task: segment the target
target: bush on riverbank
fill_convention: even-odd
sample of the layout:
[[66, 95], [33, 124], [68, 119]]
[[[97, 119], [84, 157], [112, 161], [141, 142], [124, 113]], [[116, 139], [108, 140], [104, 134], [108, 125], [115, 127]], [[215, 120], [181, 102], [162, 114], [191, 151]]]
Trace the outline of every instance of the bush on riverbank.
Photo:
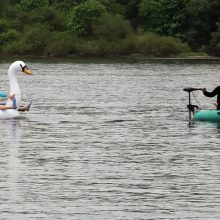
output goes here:
[[184, 43], [179, 39], [172, 37], [164, 37], [151, 33], [146, 33], [144, 34], [135, 36], [134, 43], [134, 47], [135, 53], [139, 53], [146, 56], [160, 56], [158, 57], [165, 56], [174, 56], [182, 53], [186, 53], [190, 52], [190, 50], [189, 46], [185, 43]]
[[182, 42], [178, 39], [170, 37], [162, 37], [151, 33], [147, 33], [142, 35], [129, 35], [122, 39], [118, 38], [118, 39], [114, 41], [110, 41], [102, 38], [98, 40], [82, 40], [75, 44], [75, 48], [74, 50], [76, 55], [87, 56], [103, 56], [124, 55], [139, 54], [143, 56], [152, 57], [163, 57], [176, 56], [180, 54], [187, 53], [191, 51], [188, 45]]
[[13, 30], [6, 33], [0, 37], [1, 42], [5, 42], [1, 46], [1, 53], [7, 55], [24, 55], [58, 57], [73, 55], [76, 56], [103, 56], [124, 55], [139, 54], [143, 56], [153, 57], [172, 56], [190, 52], [189, 46], [185, 43], [183, 43], [178, 39], [170, 37], [163, 37], [150, 33], [139, 35], [130, 34], [124, 38], [116, 38], [113, 40], [102, 38], [97, 38], [90, 39], [78, 38], [72, 35], [68, 32], [49, 32], [45, 29], [41, 29], [35, 28], [26, 33], [22, 38], [21, 34]]

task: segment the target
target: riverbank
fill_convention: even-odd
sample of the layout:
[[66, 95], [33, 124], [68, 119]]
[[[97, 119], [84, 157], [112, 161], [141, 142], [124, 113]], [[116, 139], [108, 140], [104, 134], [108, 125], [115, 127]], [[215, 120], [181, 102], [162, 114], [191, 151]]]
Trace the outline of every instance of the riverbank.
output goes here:
[[15, 60], [24, 60], [27, 62], [39, 62], [48, 63], [63, 62], [90, 63], [119, 63], [121, 62], [126, 63], [139, 62], [143, 63], [148, 62], [153, 63], [173, 63], [177, 62], [180, 63], [189, 62], [194, 63], [198, 62], [207, 63], [220, 63], [220, 57], [216, 57], [207, 55], [208, 54], [195, 53], [191, 53], [189, 54], [183, 54], [179, 56], [167, 57], [151, 57], [143, 56], [139, 54], [134, 54], [127, 56], [75, 56], [75, 55], [60, 57], [36, 56], [32, 56], [28, 55], [24, 56], [4, 56], [0, 54], [0, 58], [1, 58], [0, 62], [2, 63], [7, 62], [12, 62]]

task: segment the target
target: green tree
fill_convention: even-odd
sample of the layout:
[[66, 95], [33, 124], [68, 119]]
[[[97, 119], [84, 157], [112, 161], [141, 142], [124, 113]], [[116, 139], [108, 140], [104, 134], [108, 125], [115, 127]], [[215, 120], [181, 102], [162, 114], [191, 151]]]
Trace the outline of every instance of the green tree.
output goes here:
[[36, 25], [37, 24], [45, 24], [48, 26], [48, 30], [52, 31], [55, 30], [59, 31], [63, 31], [67, 29], [67, 19], [63, 14], [56, 10], [52, 7], [46, 7], [48, 6], [45, 7], [37, 8], [31, 11], [31, 13], [26, 13], [26, 11], [19, 11], [16, 13], [16, 17], [10, 22], [12, 27], [22, 32], [28, 27], [31, 27]]
[[54, 7], [63, 11], [67, 11], [71, 10], [74, 6], [76, 6], [81, 3], [85, 2], [87, 0], [64, 0], [66, 1], [62, 0], [49, 0], [49, 5]]
[[[109, 13], [124, 15], [123, 16], [126, 14], [127, 6], [125, 3], [124, 5], [122, 1], [114, 0], [99, 0], [105, 7]], [[127, 3], [127, 0], [126, 1]]]
[[20, 4], [19, 5], [21, 8], [21, 10], [28, 11], [34, 10], [34, 9], [43, 7], [48, 5], [48, 0], [21, 0]]
[[209, 49], [212, 55], [213, 54], [219, 56], [220, 54], [220, 23], [218, 23], [218, 27], [216, 31], [212, 33], [211, 34], [211, 38], [209, 44]]
[[[219, 42], [220, 30], [219, 26], [220, 16], [220, 0], [0, 0], [0, 50], [5, 52], [23, 54], [49, 54], [55, 56], [64, 56], [74, 51], [73, 47], [81, 54], [89, 54], [93, 55], [108, 54], [126, 54], [129, 50], [132, 54], [132, 47], [135, 47], [135, 42], [139, 43], [139, 50], [144, 45], [150, 48], [151, 42], [154, 47], [153, 52], [148, 52], [151, 54], [177, 54], [178, 51], [182, 51], [181, 46], [181, 40], [188, 43], [195, 51], [208, 48], [210, 53], [220, 55]], [[150, 34], [144, 34], [146, 31], [156, 33], [156, 35]], [[78, 44], [72, 44], [72, 41], [81, 42]], [[141, 54], [149, 54], [143, 50]], [[166, 38], [166, 36], [171, 36], [175, 38]], [[170, 49], [174, 51], [166, 53]]]
[[2, 15], [7, 7], [8, 7], [9, 1], [7, 0], [0, 0], [0, 15]]
[[58, 11], [51, 7], [43, 7], [33, 11], [32, 15], [30, 16], [32, 25], [34, 23], [44, 24], [43, 23], [48, 25], [50, 31], [56, 30], [57, 31], [63, 31], [67, 29], [67, 19], [63, 14], [58, 12]]
[[49, 56], [65, 56], [69, 54], [73, 53], [74, 49], [74, 42], [78, 41], [68, 32], [53, 32], [52, 31], [50, 40], [48, 43], [47, 51]]
[[187, 23], [187, 27], [184, 31], [184, 36], [187, 41], [194, 49], [198, 49], [203, 45], [207, 45], [210, 39], [210, 33], [211, 29], [210, 22], [210, 16], [212, 13], [208, 0], [189, 0], [187, 4], [186, 5], [186, 10], [187, 14], [186, 19]]
[[9, 25], [7, 21], [8, 20], [2, 19], [0, 19], [0, 33], [4, 32], [8, 30]]
[[23, 44], [26, 45], [25, 50], [26, 50], [25, 52], [29, 54], [42, 55], [48, 56], [48, 45], [50, 41], [51, 37], [51, 33], [52, 32], [48, 31], [48, 27], [44, 25], [37, 25], [37, 26], [30, 29], [29, 31], [25, 32], [25, 34], [23, 38]]
[[19, 4], [21, 0], [9, 0], [10, 5], [15, 6], [13, 5]]
[[187, 0], [143, 0], [140, 2], [139, 9], [139, 15], [142, 21], [142, 22], [141, 26], [145, 29], [143, 30], [151, 31], [155, 32], [159, 34], [171, 36], [176, 36], [180, 37], [185, 29], [186, 23], [186, 17], [185, 4]]
[[2, 32], [0, 35], [0, 45], [2, 45], [2, 46], [8, 43], [10, 43], [14, 41], [14, 40], [18, 40], [19, 36], [20, 36], [18, 32], [15, 30], [9, 29], [11, 30], [5, 31], [7, 32]]
[[104, 13], [103, 15], [99, 17], [92, 27], [93, 32], [93, 36], [97, 39], [105, 39], [111, 41], [119, 39], [123, 39], [125, 38], [132, 33], [132, 29], [129, 21], [125, 20], [122, 16], [118, 15], [114, 15], [109, 13]]
[[125, 15], [126, 19], [128, 19], [131, 23], [134, 28], [137, 29], [138, 27], [141, 23], [142, 22], [139, 16], [139, 5], [141, 0], [130, 0], [127, 5], [126, 13]]
[[71, 13], [70, 21], [69, 25], [73, 33], [74, 33], [80, 36], [89, 36], [91, 33], [91, 29], [92, 25], [97, 19], [105, 10], [105, 8], [99, 1], [95, 0], [89, 0], [83, 3], [82, 3], [75, 7]]
[[215, 25], [213, 27], [213, 21], [215, 24], [216, 21], [217, 12], [213, 15], [214, 6], [219, 5], [219, 0], [215, 0], [215, 5], [214, 3], [210, 4], [209, 0], [141, 0], [139, 7], [139, 15], [142, 21], [141, 26], [144, 30], [151, 31], [160, 34], [160, 35], [173, 36], [183, 39], [189, 43], [192, 48], [197, 49], [204, 45], [207, 45], [210, 39], [210, 32], [215, 29]]

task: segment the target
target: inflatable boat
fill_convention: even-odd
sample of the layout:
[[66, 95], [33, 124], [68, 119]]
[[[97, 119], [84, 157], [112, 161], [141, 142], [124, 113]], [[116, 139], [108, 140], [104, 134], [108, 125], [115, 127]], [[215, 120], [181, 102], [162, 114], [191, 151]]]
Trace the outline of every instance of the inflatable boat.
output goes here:
[[[32, 73], [27, 67], [25, 63], [22, 61], [15, 61], [15, 62], [11, 64], [8, 70], [8, 76], [10, 88], [10, 95], [14, 94], [15, 95], [13, 99], [12, 100], [9, 96], [5, 104], [4, 104], [1, 106], [5, 108], [0, 108], [3, 110], [0, 110], [0, 119], [9, 119], [18, 118], [20, 114], [19, 115], [19, 111], [28, 111], [30, 107], [31, 103], [26, 107], [24, 109], [21, 105], [21, 94], [19, 86], [16, 77], [17, 73], [22, 72], [28, 75], [31, 75]], [[0, 92], [0, 97], [6, 97], [8, 96], [4, 93]], [[14, 107], [12, 110], [12, 106]], [[6, 110], [3, 109], [6, 108]]]
[[220, 110], [200, 110], [195, 112], [194, 111], [193, 120], [198, 121], [205, 121], [216, 122], [220, 122]]
[[183, 90], [189, 93], [189, 104], [187, 106], [189, 113], [189, 120], [192, 121], [203, 121], [216, 122], [220, 122], [220, 110], [201, 110], [197, 105], [193, 105], [191, 102], [191, 92], [198, 90], [202, 90], [201, 88], [197, 88], [187, 87], [183, 89]]

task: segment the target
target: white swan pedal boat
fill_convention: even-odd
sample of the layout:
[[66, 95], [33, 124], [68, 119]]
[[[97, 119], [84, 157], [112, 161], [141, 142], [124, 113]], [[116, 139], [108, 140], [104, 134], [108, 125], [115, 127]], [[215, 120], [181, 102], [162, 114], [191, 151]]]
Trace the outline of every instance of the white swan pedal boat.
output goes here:
[[[19, 109], [21, 105], [21, 94], [19, 86], [17, 81], [16, 74], [20, 73], [21, 72], [25, 73], [27, 75], [31, 75], [32, 73], [27, 67], [25, 63], [22, 61], [15, 61], [15, 62], [11, 64], [8, 70], [8, 75], [10, 90], [10, 95], [15, 95], [16, 105], [16, 109], [14, 109], [0, 110], [0, 119], [8, 119], [19, 118], [20, 115], [19, 110]], [[13, 106], [13, 102], [9, 97], [5, 105], [6, 107], [10, 107]]]

